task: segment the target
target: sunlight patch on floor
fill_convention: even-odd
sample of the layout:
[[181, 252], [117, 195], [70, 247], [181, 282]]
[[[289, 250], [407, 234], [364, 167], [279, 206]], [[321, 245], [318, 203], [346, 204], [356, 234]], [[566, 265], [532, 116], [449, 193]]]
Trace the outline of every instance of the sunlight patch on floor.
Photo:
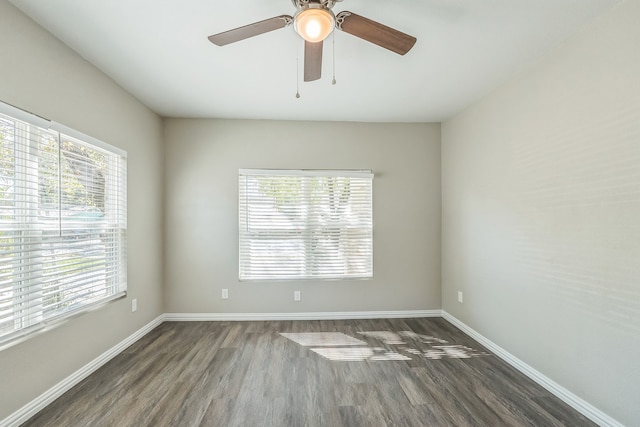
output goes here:
[[412, 356], [421, 357], [432, 360], [447, 359], [465, 359], [476, 357], [488, 356], [490, 354], [463, 345], [450, 343], [443, 339], [410, 331], [365, 331], [357, 333], [367, 339], [380, 342], [386, 346], [372, 345], [359, 339], [340, 332], [315, 332], [293, 333], [280, 333], [280, 335], [304, 347], [310, 347], [311, 351], [331, 361], [387, 361], [412, 360]]
[[367, 343], [361, 340], [339, 332], [307, 332], [303, 333], [281, 333], [279, 334], [293, 341], [302, 346], [308, 347], [331, 346], [340, 346], [367, 345]]
[[411, 360], [411, 358], [398, 353], [386, 350], [376, 349], [369, 347], [345, 347], [341, 348], [311, 348], [312, 351], [332, 361], [353, 361], [376, 360]]

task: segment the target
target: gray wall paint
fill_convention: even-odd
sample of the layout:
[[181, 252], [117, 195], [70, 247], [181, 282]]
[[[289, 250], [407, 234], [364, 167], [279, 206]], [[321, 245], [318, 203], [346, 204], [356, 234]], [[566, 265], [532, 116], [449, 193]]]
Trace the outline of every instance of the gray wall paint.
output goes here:
[[[640, 371], [640, 152], [640, 2], [625, 2], [550, 54], [535, 67], [506, 84], [485, 99], [442, 125], [443, 209], [443, 308], [561, 385], [627, 425], [640, 425]], [[456, 291], [464, 291], [464, 304], [456, 302]]]
[[[0, 100], [61, 123], [128, 151], [128, 205], [129, 249], [128, 276], [129, 296], [100, 309], [75, 318], [53, 330], [0, 352], [0, 421], [4, 418], [127, 337], [162, 313], [161, 237], [162, 232], [162, 122], [158, 117], [109, 79], [4, 0], [0, 0], [0, 49], [2, 60], [0, 68]], [[130, 299], [138, 298], [138, 312], [130, 313]]]
[[[440, 126], [436, 124], [384, 124], [171, 119], [165, 121], [166, 193], [166, 311], [193, 313], [265, 313], [440, 309], [440, 282]], [[374, 279], [365, 281], [342, 281], [238, 282], [238, 172], [239, 168], [373, 169], [374, 173]], [[293, 290], [302, 290], [302, 302], [293, 302]], [[227, 301], [220, 298], [222, 288], [229, 288], [230, 297]]]

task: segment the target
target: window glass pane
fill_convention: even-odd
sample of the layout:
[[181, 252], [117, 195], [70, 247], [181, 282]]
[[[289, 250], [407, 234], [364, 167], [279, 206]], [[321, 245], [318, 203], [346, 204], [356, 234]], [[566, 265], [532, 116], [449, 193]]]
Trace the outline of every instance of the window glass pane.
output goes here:
[[299, 175], [291, 171], [268, 171], [245, 173], [240, 172], [239, 190], [240, 208], [240, 278], [244, 280], [317, 278], [326, 279], [372, 277], [372, 179], [370, 173], [357, 174], [351, 171], [346, 175], [338, 171], [326, 171], [322, 174], [309, 174], [299, 170]]
[[13, 321], [2, 321], [6, 319], [11, 320], [14, 301], [14, 289], [11, 284], [16, 271], [16, 267], [14, 254], [15, 248], [14, 232], [11, 230], [14, 219], [15, 169], [15, 149], [14, 145], [15, 133], [15, 126], [13, 122], [0, 116], [0, 335], [10, 332], [14, 329]]

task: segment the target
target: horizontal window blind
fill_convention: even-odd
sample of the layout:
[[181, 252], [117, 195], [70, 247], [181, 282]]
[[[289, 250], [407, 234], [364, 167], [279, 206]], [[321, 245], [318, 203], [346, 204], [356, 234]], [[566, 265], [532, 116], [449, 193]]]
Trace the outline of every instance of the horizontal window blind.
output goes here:
[[370, 171], [353, 171], [253, 170], [241, 169], [239, 174], [239, 275], [241, 280], [325, 279], [370, 278], [373, 274], [372, 189], [373, 176]]
[[35, 124], [0, 113], [0, 344], [21, 337], [42, 328], [51, 322], [125, 294], [126, 288], [126, 243], [127, 221], [126, 198], [126, 158], [120, 150], [109, 150], [103, 142], [100, 147], [43, 126], [41, 119]]

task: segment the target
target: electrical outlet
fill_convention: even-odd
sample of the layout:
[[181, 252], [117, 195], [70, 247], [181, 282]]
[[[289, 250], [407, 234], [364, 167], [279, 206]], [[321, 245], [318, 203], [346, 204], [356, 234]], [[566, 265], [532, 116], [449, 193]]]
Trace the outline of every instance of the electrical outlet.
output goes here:
[[301, 299], [301, 292], [299, 291], [294, 291], [294, 301], [300, 301]]
[[132, 299], [131, 302], [131, 310], [132, 312], [136, 312], [137, 310], [137, 299]]
[[458, 292], [458, 301], [459, 303], [463, 303], [463, 292], [459, 291]]
[[228, 289], [222, 289], [222, 293], [221, 295], [222, 299], [227, 299], [229, 298]]

